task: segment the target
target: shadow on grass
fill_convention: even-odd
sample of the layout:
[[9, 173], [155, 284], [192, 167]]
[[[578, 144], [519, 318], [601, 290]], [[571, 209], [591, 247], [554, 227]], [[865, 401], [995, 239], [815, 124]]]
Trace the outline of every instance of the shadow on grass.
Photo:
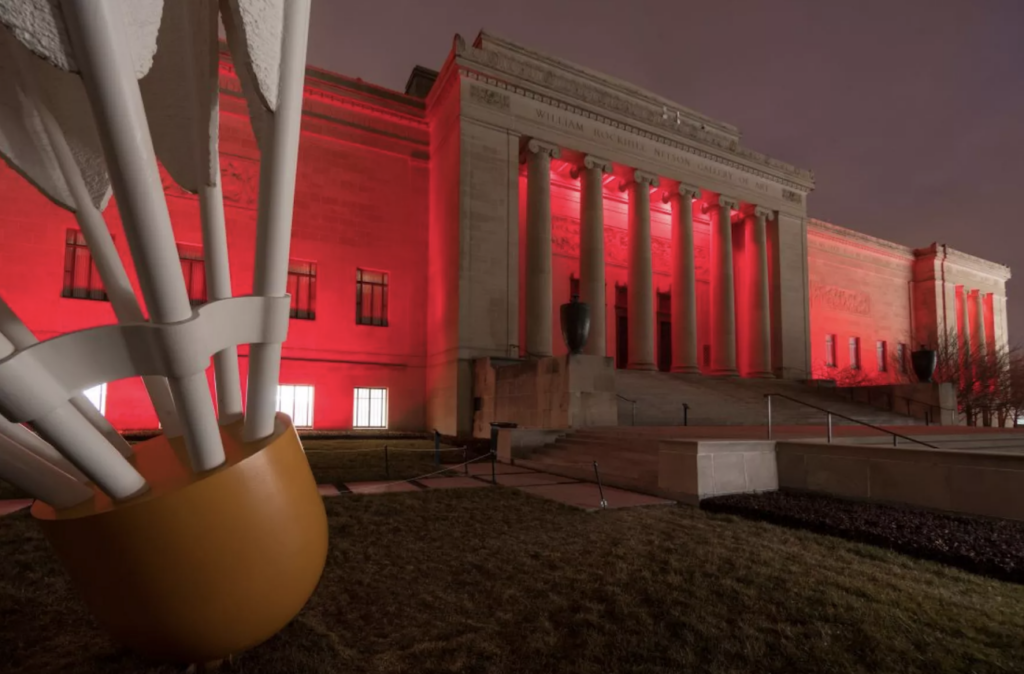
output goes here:
[[[868, 546], [684, 507], [667, 507], [586, 513], [504, 488], [326, 498], [331, 538], [327, 569], [310, 603], [280, 635], [238, 657], [228, 671], [248, 673], [409, 672], [616, 672], [786, 672], [1011, 672], [1024, 660], [1024, 589]], [[109, 642], [93, 625], [27, 513], [0, 519], [0, 671], [75, 674], [181, 671], [147, 665]]]

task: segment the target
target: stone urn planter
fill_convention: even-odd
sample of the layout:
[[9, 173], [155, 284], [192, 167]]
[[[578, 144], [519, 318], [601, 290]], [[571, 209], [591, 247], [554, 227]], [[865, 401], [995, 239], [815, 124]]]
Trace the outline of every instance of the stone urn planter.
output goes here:
[[560, 306], [560, 318], [562, 335], [570, 354], [577, 354], [581, 353], [589, 334], [590, 324], [590, 317], [589, 306], [585, 303], [579, 302], [578, 295], [573, 295], [569, 303]]
[[931, 383], [937, 364], [937, 351], [931, 349], [927, 349], [922, 346], [922, 348], [911, 353], [911, 359], [914, 372], [918, 380], [923, 383]]

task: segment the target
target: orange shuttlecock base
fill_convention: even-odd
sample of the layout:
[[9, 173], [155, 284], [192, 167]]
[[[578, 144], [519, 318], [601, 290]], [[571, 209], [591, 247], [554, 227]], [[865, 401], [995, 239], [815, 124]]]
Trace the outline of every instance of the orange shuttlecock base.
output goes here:
[[37, 500], [31, 511], [102, 628], [116, 640], [143, 655], [166, 662], [203, 663], [219, 660], [257, 645], [279, 631], [302, 609], [316, 587], [326, 562], [328, 533], [325, 509], [299, 439], [287, 416], [278, 415], [273, 437], [254, 443], [240, 442], [240, 424], [222, 430], [227, 460], [223, 466], [200, 476], [191, 474], [180, 440], [170, 441], [163, 436], [138, 444], [133, 462], [150, 484], [150, 491], [125, 503], [114, 503], [101, 493], [85, 504], [58, 511]]

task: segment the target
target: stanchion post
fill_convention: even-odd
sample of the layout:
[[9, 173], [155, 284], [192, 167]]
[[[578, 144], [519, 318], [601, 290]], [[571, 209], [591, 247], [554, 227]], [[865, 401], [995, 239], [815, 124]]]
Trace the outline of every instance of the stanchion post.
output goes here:
[[496, 453], [492, 448], [491, 453], [491, 464], [492, 480], [492, 484], [496, 484]]
[[597, 483], [599, 489], [600, 501], [600, 506], [603, 510], [607, 508], [607, 502], [604, 496], [603, 491], [603, 486], [601, 482], [598, 466], [598, 462], [594, 461], [593, 466]]
[[388, 444], [385, 444], [384, 447], [385, 469], [387, 478], [390, 479], [389, 456]]
[[469, 475], [468, 464], [468, 446], [463, 446], [463, 458], [464, 474], [468, 476]]
[[435, 451], [434, 455], [435, 461], [435, 466], [440, 466], [440, 442], [441, 436], [440, 432], [436, 429], [434, 429], [434, 447]]

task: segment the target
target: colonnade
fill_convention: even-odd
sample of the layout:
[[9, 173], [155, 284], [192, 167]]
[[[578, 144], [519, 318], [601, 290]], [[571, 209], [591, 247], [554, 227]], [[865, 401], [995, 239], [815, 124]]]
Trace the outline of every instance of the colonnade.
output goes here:
[[985, 293], [977, 289], [969, 289], [965, 287], [958, 287], [962, 314], [960, 322], [960, 348], [964, 354], [984, 355], [989, 349], [989, 343], [995, 344], [995, 335], [989, 333], [986, 317], [987, 312], [992, 314], [992, 323], [994, 328], [996, 307], [992, 306], [986, 310], [986, 304], [991, 304], [994, 300], [994, 295], [990, 293]]
[[[738, 376], [736, 294], [733, 258], [733, 212], [741, 212], [751, 264], [745, 278], [745, 296], [750, 298], [743, 324], [749, 327], [749, 338], [744, 339], [746, 376], [772, 377], [767, 236], [767, 223], [775, 216], [771, 210], [721, 194], [705, 193], [699, 186], [672, 182], [672, 188], [661, 191], [660, 198], [671, 207], [671, 329], [672, 372], [695, 373], [703, 371], [698, 360], [698, 340], [693, 209], [697, 201], [710, 216], [710, 361], [705, 373], [721, 376]], [[580, 300], [588, 304], [591, 311], [591, 332], [583, 352], [604, 357], [607, 353], [607, 319], [605, 305], [604, 209], [603, 188], [606, 174], [618, 175], [618, 188], [628, 196], [628, 369], [655, 370], [655, 318], [651, 223], [651, 194], [661, 187], [660, 177], [632, 167], [614, 172], [611, 161], [587, 154], [571, 171], [580, 181]], [[533, 138], [525, 144], [523, 158], [527, 166], [526, 281], [526, 355], [543, 358], [553, 354], [553, 288], [551, 230], [551, 160], [561, 157], [560, 147]]]

